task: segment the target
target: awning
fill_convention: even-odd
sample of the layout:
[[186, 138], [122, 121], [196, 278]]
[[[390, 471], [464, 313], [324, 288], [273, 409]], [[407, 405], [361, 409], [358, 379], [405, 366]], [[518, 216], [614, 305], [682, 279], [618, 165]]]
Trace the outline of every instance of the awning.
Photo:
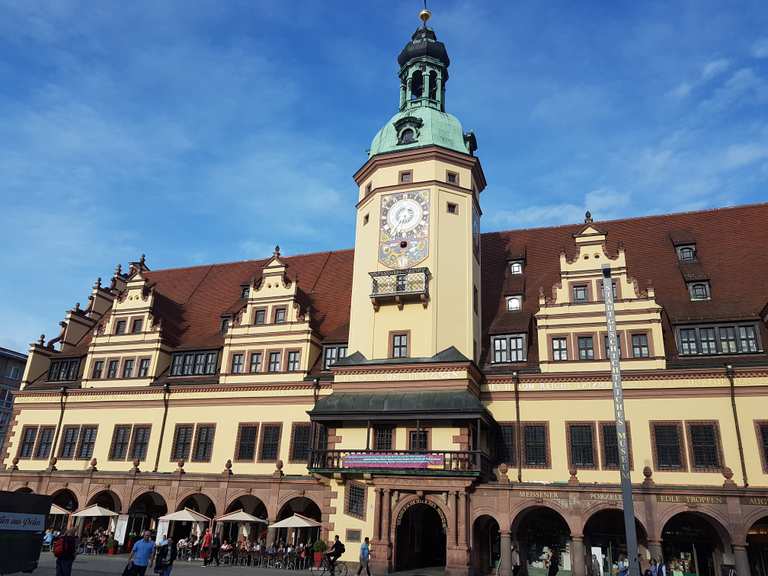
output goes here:
[[414, 418], [420, 416], [431, 419], [443, 419], [488, 417], [487, 411], [477, 396], [465, 390], [464, 391], [382, 392], [338, 392], [319, 398], [314, 408], [308, 412], [313, 420], [377, 420], [404, 417]]
[[65, 509], [64, 508], [52, 503], [50, 508], [49, 515], [69, 515], [71, 512]]
[[243, 510], [239, 510], [234, 512], [229, 513], [215, 519], [218, 522], [253, 522], [267, 524], [269, 523], [267, 521], [245, 512]]
[[311, 528], [320, 527], [321, 523], [314, 520], [298, 514], [294, 514], [294, 515], [269, 526], [270, 529], [289, 528]]
[[75, 517], [111, 517], [118, 516], [118, 514], [110, 510], [95, 504], [72, 514]]
[[205, 523], [210, 522], [210, 518], [190, 509], [186, 508], [185, 509], [160, 517], [159, 520], [176, 521], [201, 522]]

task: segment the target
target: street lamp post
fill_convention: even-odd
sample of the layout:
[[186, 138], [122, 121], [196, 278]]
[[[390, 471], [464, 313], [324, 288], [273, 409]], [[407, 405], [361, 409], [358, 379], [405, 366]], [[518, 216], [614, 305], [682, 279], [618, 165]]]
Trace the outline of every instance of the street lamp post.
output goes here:
[[606, 264], [603, 268], [603, 291], [609, 347], [609, 354], [615, 419], [617, 439], [624, 519], [630, 576], [640, 576], [637, 541], [630, 472], [626, 425], [620, 365], [620, 350], [617, 338], [613, 286], [610, 266]]

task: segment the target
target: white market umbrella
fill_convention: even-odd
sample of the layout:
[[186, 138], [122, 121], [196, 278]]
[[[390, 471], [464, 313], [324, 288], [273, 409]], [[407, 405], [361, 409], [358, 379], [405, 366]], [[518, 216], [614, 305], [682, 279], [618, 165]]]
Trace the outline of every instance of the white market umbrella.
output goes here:
[[314, 520], [298, 514], [294, 514], [294, 515], [269, 526], [270, 529], [291, 528], [313, 528], [320, 527], [321, 523]]
[[216, 518], [216, 522], [253, 522], [267, 524], [267, 521], [245, 512], [242, 510], [232, 512]]
[[50, 508], [49, 515], [69, 515], [71, 512], [65, 509], [64, 508], [52, 503]]
[[119, 515], [117, 513], [110, 510], [94, 504], [73, 514], [74, 517], [115, 517]]
[[193, 510], [186, 508], [185, 509], [160, 517], [159, 520], [174, 521], [181, 521], [192, 522], [207, 523], [211, 519]]

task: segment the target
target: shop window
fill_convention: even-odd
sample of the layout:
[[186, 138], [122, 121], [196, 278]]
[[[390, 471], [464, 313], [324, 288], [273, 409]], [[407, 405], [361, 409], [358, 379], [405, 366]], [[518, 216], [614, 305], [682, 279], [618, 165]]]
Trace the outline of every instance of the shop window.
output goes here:
[[215, 432], [215, 425], [211, 424], [198, 424], [196, 430], [194, 448], [192, 456], [192, 461], [199, 462], [209, 462], [211, 459]]
[[310, 432], [311, 428], [309, 423], [293, 423], [292, 433], [290, 455], [290, 460], [296, 462], [305, 462], [309, 459], [310, 445]]
[[365, 517], [366, 491], [366, 485], [356, 482], [351, 482], [347, 485], [346, 504], [345, 514], [362, 519], [366, 518]]
[[281, 428], [281, 424], [263, 424], [259, 461], [268, 462], [275, 461], [278, 459]]
[[652, 429], [656, 463], [656, 468], [661, 471], [678, 470], [683, 470], [685, 467], [683, 457], [681, 426], [679, 423], [652, 423]]
[[249, 423], [245, 424], [240, 424], [238, 429], [237, 446], [235, 461], [245, 461], [254, 462], [256, 453], [256, 446], [258, 431], [258, 424], [254, 423]]
[[172, 457], [171, 457], [173, 461], [184, 460], [188, 460], [189, 458], [193, 435], [194, 427], [192, 424], [177, 424], [175, 430], [173, 442]]

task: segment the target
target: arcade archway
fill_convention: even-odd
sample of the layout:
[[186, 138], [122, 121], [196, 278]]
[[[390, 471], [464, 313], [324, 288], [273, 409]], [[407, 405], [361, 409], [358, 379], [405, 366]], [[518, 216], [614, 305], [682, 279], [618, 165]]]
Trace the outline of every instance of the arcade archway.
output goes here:
[[471, 555], [473, 565], [477, 574], [483, 575], [492, 573], [494, 568], [500, 557], [500, 531], [498, 523], [494, 518], [488, 515], [483, 515], [475, 519], [472, 530]]
[[[277, 521], [282, 520], [296, 514], [321, 522], [322, 516], [319, 506], [312, 500], [306, 497], [296, 497], [285, 502], [278, 512]], [[305, 528], [297, 530], [289, 529], [282, 529], [272, 530], [272, 537], [277, 541], [290, 542], [296, 544], [300, 543], [309, 544], [320, 538], [320, 528]]]
[[[216, 509], [214, 503], [207, 495], [200, 493], [194, 493], [182, 499], [177, 507], [177, 511], [183, 510], [187, 508], [204, 515], [210, 519], [216, 518]], [[172, 523], [171, 527], [172, 537], [177, 541], [182, 538], [187, 538], [193, 535], [196, 540], [202, 537], [201, 533], [202, 527], [199, 523], [184, 521], [178, 521]]]
[[431, 501], [416, 501], [402, 510], [398, 516], [396, 523], [395, 550], [395, 565], [397, 570], [408, 570], [432, 567], [444, 567], [446, 563], [446, 521], [441, 511]]
[[674, 571], [681, 571], [686, 574], [695, 574], [699, 576], [719, 576], [723, 560], [723, 554], [729, 541], [727, 532], [717, 520], [703, 513], [691, 512], [682, 512], [671, 517], [665, 524], [662, 532], [663, 550], [663, 556]]
[[[91, 535], [101, 530], [108, 531], [114, 531], [115, 526], [114, 517], [87, 517], [79, 518], [80, 535]], [[87, 502], [86, 507], [96, 505], [119, 514], [122, 510], [122, 505], [120, 499], [117, 494], [110, 490], [104, 490], [94, 494]]]
[[137, 538], [145, 529], [154, 530], [157, 528], [158, 518], [166, 514], [168, 510], [165, 500], [161, 495], [155, 492], [145, 492], [136, 498], [128, 509], [128, 517], [127, 533], [129, 537], [134, 534]]
[[559, 566], [558, 576], [567, 576], [571, 574], [570, 542], [570, 529], [564, 517], [553, 509], [542, 506], [534, 506], [521, 511], [513, 522], [511, 531], [514, 539], [518, 542], [522, 575], [532, 576], [546, 576], [551, 562], [557, 562]]
[[[76, 496], [70, 489], [62, 489], [55, 492], [52, 496], [52, 503], [71, 513], [77, 510], [78, 506], [78, 501]], [[63, 531], [67, 526], [69, 515], [62, 514], [48, 515], [47, 525], [46, 527], [54, 530]]]
[[[252, 542], [266, 537], [268, 532], [265, 524], [260, 524], [254, 523], [250, 525], [243, 525], [233, 522], [224, 522], [220, 524], [222, 532], [222, 541], [226, 539], [230, 542], [237, 542], [242, 535]], [[241, 510], [254, 516], [262, 519], [267, 520], [268, 514], [265, 504], [258, 498], [252, 495], [244, 495], [237, 498], [230, 503], [225, 510], [225, 514], [227, 514]]]
[[747, 547], [752, 576], [768, 576], [768, 516], [765, 516], [753, 524], [749, 529], [747, 535]]
[[[628, 559], [623, 510], [611, 508], [601, 510], [593, 514], [586, 522], [583, 530], [584, 536], [585, 562], [590, 576], [607, 576], [619, 572], [619, 563]], [[644, 527], [635, 517], [635, 524], [639, 550], [647, 548], [647, 535]]]

